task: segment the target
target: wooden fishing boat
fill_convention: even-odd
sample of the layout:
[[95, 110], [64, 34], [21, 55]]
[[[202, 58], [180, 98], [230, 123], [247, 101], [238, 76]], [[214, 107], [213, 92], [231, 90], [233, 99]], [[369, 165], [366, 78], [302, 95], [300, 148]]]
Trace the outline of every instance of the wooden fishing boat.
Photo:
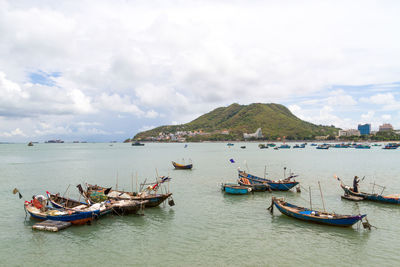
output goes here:
[[319, 145], [315, 148], [318, 149], [329, 149], [330, 146], [328, 145]]
[[86, 193], [90, 199], [90, 200], [94, 202], [98, 202], [103, 201], [108, 199], [121, 200], [126, 200], [147, 201], [144, 203], [144, 207], [148, 208], [152, 207], [156, 207], [160, 205], [164, 201], [172, 196], [172, 193], [160, 194], [152, 194], [145, 192], [135, 193], [137, 192], [127, 192], [123, 191], [111, 190], [111, 188], [107, 188], [96, 185], [87, 184], [87, 189]]
[[377, 202], [395, 204], [400, 204], [400, 194], [393, 194], [384, 196], [380, 194], [374, 194], [362, 192], [354, 192], [352, 188], [346, 185], [345, 185], [341, 182], [340, 187], [344, 190], [345, 194], [349, 195], [363, 198], [364, 200], [368, 200]]
[[33, 146], [33, 142], [30, 142], [29, 141], [28, 146]]
[[229, 183], [222, 183], [221, 186], [221, 190], [228, 194], [240, 195], [247, 194], [252, 191], [252, 189], [248, 187], [242, 186], [237, 184]]
[[138, 213], [138, 211], [143, 209], [148, 201], [139, 201], [130, 199], [124, 200], [112, 200], [114, 199], [110, 200], [110, 207], [113, 212], [119, 215], [134, 214]]
[[290, 149], [291, 147], [292, 146], [285, 144], [280, 145], [278, 148], [281, 149]]
[[246, 178], [242, 177], [238, 179], [238, 183], [239, 185], [251, 188], [253, 192], [261, 192], [269, 190], [269, 185], [264, 183], [253, 183], [253, 184]]
[[37, 198], [39, 197], [34, 196], [33, 200], [29, 202], [25, 200], [24, 208], [29, 213], [32, 218], [40, 220], [49, 220], [69, 222], [73, 224], [77, 224], [79, 225], [89, 223], [100, 215], [100, 210], [89, 211], [85, 211], [61, 210], [47, 207], [45, 203]]
[[239, 148], [244, 149], [246, 148], [246, 146], [242, 146]]
[[271, 180], [252, 175], [240, 170], [238, 170], [239, 179], [242, 178], [247, 178], [251, 184], [266, 184], [271, 190], [278, 191], [287, 191], [299, 184], [300, 183], [294, 180], [292, 181], [293, 178], [297, 177], [297, 175], [292, 175], [282, 180]]
[[172, 162], [172, 163], [176, 170], [177, 169], [191, 169], [193, 168], [193, 164], [190, 164], [186, 165], [177, 163], [173, 161]]
[[354, 201], [356, 202], [364, 200], [364, 198], [360, 197], [347, 194], [345, 194], [340, 197], [343, 199]]
[[271, 210], [271, 214], [273, 210], [274, 205], [281, 213], [294, 218], [305, 221], [310, 222], [329, 225], [334, 226], [349, 227], [362, 220], [367, 214], [361, 215], [339, 215], [339, 214], [313, 210], [307, 208], [301, 207], [285, 202], [283, 198], [272, 197]]
[[112, 210], [112, 205], [110, 201], [106, 201], [99, 203], [90, 204], [72, 199], [63, 197], [58, 194], [51, 194], [50, 192], [46, 191], [47, 197], [49, 201], [54, 208], [78, 211], [90, 211], [99, 210], [99, 216], [104, 215], [111, 212]]

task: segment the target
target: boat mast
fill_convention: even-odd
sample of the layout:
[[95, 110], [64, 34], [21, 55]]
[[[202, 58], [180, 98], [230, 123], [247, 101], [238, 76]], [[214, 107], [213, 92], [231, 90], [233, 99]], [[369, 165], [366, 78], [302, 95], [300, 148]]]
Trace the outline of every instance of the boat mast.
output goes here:
[[325, 212], [326, 212], [324, 200], [321, 188], [320, 181], [318, 181], [319, 187], [320, 192], [323, 205], [324, 211]]
[[116, 183], [116, 191], [118, 191], [118, 172], [117, 170]]
[[309, 186], [309, 192], [310, 206], [311, 211], [312, 209], [312, 204], [311, 191], [311, 186]]
[[266, 166], [265, 164], [264, 173], [264, 180], [266, 177]]

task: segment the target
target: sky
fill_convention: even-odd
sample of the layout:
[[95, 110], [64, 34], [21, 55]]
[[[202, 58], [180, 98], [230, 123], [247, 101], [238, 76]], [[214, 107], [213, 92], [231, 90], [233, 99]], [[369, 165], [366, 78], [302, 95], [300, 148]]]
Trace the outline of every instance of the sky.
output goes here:
[[72, 0], [68, 1], [40, 0], [34, 1], [0, 0], [0, 142], [22, 142], [55, 139], [104, 142], [121, 141], [134, 136], [138, 132], [162, 125], [186, 123], [215, 108], [232, 104], [277, 103], [286, 105], [297, 117], [316, 124], [333, 125], [344, 129], [357, 128], [358, 123], [371, 123], [373, 131], [383, 123], [391, 123], [396, 129], [400, 129], [400, 9], [400, 1], [289, 1], [216, 1], [132, 1]]

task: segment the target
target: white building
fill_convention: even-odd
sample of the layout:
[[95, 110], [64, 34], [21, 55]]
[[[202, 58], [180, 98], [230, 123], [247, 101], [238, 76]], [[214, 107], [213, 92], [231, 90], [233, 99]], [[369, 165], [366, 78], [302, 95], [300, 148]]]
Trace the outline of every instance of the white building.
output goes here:
[[355, 129], [349, 129], [347, 130], [339, 130], [339, 137], [342, 136], [360, 136], [360, 131]]
[[250, 134], [246, 133], [243, 134], [244, 138], [247, 139], [253, 138], [258, 139], [263, 138], [263, 137], [262, 133], [261, 128], [258, 128], [255, 133]]
[[393, 131], [393, 127], [392, 125], [388, 123], [384, 123], [383, 125], [379, 126], [379, 130], [380, 132], [385, 131]]

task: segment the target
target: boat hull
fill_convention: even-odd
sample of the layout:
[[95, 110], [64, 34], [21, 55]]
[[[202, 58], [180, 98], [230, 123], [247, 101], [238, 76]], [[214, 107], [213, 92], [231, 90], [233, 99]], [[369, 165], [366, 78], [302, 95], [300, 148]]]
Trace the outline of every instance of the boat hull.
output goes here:
[[44, 221], [44, 220], [48, 220], [61, 221], [70, 222], [73, 224], [80, 225], [85, 224], [90, 222], [99, 216], [99, 211], [83, 212], [76, 212], [72, 214], [64, 215], [53, 216], [48, 214], [42, 213], [37, 213], [33, 212], [27, 207], [26, 209], [32, 218]]
[[230, 194], [237, 195], [241, 195], [248, 194], [250, 191], [251, 193], [251, 188], [246, 187], [238, 185], [232, 184], [222, 184], [221, 188], [225, 193]]
[[156, 207], [158, 206], [172, 195], [172, 193], [168, 193], [166, 194], [161, 194], [153, 195], [146, 197], [137, 197], [132, 198], [135, 200], [142, 201], [148, 201], [144, 204], [146, 208]]

